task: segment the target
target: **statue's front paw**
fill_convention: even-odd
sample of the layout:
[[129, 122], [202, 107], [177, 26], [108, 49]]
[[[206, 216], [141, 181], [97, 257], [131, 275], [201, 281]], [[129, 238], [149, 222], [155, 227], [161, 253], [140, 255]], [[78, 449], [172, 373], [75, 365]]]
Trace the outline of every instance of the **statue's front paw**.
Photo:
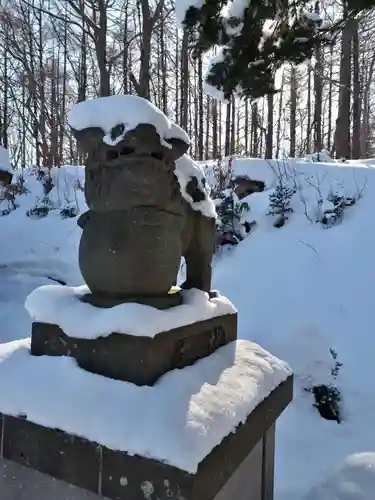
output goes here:
[[78, 219], [77, 221], [77, 225], [83, 230], [88, 221], [90, 217], [90, 211], [87, 211], [81, 215]]

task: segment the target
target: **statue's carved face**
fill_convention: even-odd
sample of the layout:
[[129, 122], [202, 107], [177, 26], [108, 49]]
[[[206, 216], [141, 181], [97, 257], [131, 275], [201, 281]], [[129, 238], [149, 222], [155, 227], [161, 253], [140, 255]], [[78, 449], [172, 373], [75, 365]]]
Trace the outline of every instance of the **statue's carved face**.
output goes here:
[[92, 128], [81, 131], [75, 133], [79, 145], [87, 155], [85, 163], [86, 167], [85, 198], [90, 209], [98, 211], [125, 210], [138, 206], [151, 206], [167, 211], [180, 212], [182, 200], [180, 195], [177, 191], [174, 173], [175, 168], [174, 161], [186, 152], [189, 145], [178, 139], [167, 140], [171, 147], [166, 144], [161, 144], [161, 139], [153, 125], [142, 124], [135, 129], [124, 133], [127, 128], [116, 126], [111, 138], [115, 145], [108, 145], [103, 130], [96, 128]]
[[182, 140], [173, 138], [166, 141], [171, 147], [161, 144], [161, 139], [153, 126], [148, 124], [141, 124], [133, 130], [131, 130], [124, 135], [124, 126], [118, 125], [112, 129], [111, 140], [119, 139], [117, 143], [113, 146], [107, 144], [104, 140], [104, 132], [99, 128], [91, 128], [75, 132], [79, 146], [87, 156], [86, 165], [89, 169], [92, 168], [115, 166], [121, 167], [127, 159], [131, 159], [147, 157], [151, 158], [162, 163], [167, 169], [171, 169], [174, 161], [187, 152], [189, 145]]

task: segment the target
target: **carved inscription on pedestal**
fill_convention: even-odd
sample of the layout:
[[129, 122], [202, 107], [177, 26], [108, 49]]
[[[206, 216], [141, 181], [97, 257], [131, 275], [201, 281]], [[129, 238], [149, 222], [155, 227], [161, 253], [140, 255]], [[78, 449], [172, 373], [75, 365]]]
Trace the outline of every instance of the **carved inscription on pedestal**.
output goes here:
[[201, 357], [203, 351], [207, 356], [226, 344], [226, 332], [222, 326], [218, 326], [214, 328], [203, 332], [198, 335], [191, 336], [180, 340], [176, 345], [175, 356], [173, 363], [174, 367], [181, 368], [194, 363], [197, 359]]

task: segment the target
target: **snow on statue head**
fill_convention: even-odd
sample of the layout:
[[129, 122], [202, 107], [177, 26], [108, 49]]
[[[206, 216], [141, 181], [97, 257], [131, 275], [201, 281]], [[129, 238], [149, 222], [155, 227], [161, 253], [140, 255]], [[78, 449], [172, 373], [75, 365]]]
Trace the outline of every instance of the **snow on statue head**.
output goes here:
[[175, 285], [182, 255], [186, 258], [187, 278], [182, 288], [197, 288], [210, 293], [211, 279], [211, 263], [214, 245], [215, 222], [216, 212], [200, 168], [186, 154], [190, 141], [186, 133], [149, 102], [141, 98], [128, 95], [118, 95], [81, 102], [74, 106], [67, 118], [80, 147], [86, 155], [85, 196], [89, 210], [80, 217], [78, 224], [83, 230], [79, 252], [79, 263], [82, 274], [91, 292], [85, 299], [95, 305], [109, 307], [119, 303], [133, 301], [164, 308], [180, 303], [180, 296]]

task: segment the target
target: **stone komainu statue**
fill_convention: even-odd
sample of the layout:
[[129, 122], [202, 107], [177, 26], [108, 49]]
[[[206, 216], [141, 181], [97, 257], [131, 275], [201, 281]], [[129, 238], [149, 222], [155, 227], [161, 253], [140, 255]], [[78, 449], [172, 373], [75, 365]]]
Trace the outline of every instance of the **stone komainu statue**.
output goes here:
[[79, 262], [82, 275], [91, 291], [86, 301], [105, 307], [128, 301], [146, 303], [162, 308], [177, 304], [177, 294], [171, 294], [170, 290], [176, 282], [182, 255], [186, 261], [186, 280], [181, 288], [196, 288], [210, 293], [211, 285], [211, 262], [214, 250], [215, 226], [215, 214], [204, 215], [200, 209], [205, 203], [210, 202], [204, 179], [184, 173], [183, 164], [180, 172], [186, 185], [184, 190], [176, 175], [176, 161], [192, 162], [185, 154], [189, 145], [180, 139], [168, 139], [171, 148], [164, 146], [154, 126], [149, 124], [142, 124], [123, 135], [115, 146], [110, 146], [103, 142], [104, 132], [99, 128], [88, 128], [78, 131], [73, 131], [80, 147], [86, 153], [85, 196], [89, 210], [80, 217], [78, 224], [83, 230], [79, 251]]

